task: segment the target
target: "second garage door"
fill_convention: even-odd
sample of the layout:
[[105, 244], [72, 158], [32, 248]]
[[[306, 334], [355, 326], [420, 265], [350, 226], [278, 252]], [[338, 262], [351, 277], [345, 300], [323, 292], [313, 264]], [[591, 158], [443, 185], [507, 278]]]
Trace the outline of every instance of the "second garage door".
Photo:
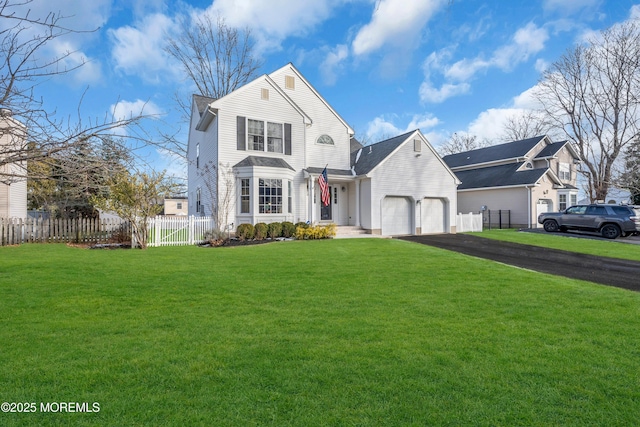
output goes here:
[[404, 197], [388, 196], [383, 199], [382, 210], [382, 235], [401, 235], [414, 234], [413, 223], [413, 203], [410, 198]]
[[422, 200], [422, 234], [427, 234], [442, 233], [446, 232], [445, 228], [446, 224], [445, 207], [445, 203], [442, 199], [436, 198], [426, 198]]

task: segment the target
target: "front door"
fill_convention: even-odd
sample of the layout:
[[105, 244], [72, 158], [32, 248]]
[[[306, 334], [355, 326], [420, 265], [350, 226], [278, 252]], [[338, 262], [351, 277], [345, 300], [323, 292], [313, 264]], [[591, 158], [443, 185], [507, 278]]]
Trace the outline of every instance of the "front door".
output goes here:
[[333, 190], [331, 186], [329, 186], [330, 201], [328, 205], [324, 206], [321, 201], [321, 206], [320, 219], [323, 221], [328, 221], [332, 220], [332, 200]]

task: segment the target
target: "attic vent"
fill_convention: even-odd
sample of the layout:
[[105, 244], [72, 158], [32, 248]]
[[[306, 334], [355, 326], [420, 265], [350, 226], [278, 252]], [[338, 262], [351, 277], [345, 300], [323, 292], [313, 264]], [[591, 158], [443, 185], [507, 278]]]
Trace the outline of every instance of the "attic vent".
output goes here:
[[295, 88], [295, 78], [292, 76], [285, 76], [285, 88], [287, 89], [294, 90]]
[[269, 100], [269, 89], [263, 88], [261, 90], [261, 99], [264, 100]]
[[529, 162], [526, 162], [525, 167], [527, 169], [533, 169], [533, 165]]
[[421, 152], [421, 148], [422, 144], [421, 145], [421, 140], [417, 139], [415, 139], [414, 142], [414, 151], [417, 152]]

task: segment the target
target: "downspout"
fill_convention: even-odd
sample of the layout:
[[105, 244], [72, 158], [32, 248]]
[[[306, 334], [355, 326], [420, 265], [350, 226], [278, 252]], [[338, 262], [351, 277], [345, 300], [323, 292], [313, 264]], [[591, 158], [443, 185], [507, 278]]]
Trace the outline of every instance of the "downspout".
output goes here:
[[527, 204], [528, 210], [528, 228], [532, 228], [531, 214], [532, 212], [532, 192], [531, 187], [527, 186], [525, 186], [528, 192]]

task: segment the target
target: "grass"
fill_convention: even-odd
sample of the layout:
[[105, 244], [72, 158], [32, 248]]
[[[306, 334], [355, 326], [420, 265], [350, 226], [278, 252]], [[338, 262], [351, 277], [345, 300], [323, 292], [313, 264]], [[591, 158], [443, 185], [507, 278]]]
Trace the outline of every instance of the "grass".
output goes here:
[[535, 273], [403, 241], [380, 239], [346, 239], [325, 241], [281, 242], [255, 246], [211, 249], [191, 247], [93, 251], [59, 245], [25, 245], [0, 249], [0, 402], [99, 402], [99, 413], [0, 413], [0, 425], [218, 425], [337, 426], [472, 425], [477, 426], [634, 425], [640, 417], [640, 293]]
[[609, 241], [605, 240], [594, 240], [574, 237], [569, 233], [542, 233], [520, 232], [514, 229], [504, 229], [502, 230], [487, 230], [480, 233], [468, 233], [479, 237], [543, 247], [593, 255], [640, 261], [640, 245], [629, 244], [624, 242], [624, 239], [618, 239]]

